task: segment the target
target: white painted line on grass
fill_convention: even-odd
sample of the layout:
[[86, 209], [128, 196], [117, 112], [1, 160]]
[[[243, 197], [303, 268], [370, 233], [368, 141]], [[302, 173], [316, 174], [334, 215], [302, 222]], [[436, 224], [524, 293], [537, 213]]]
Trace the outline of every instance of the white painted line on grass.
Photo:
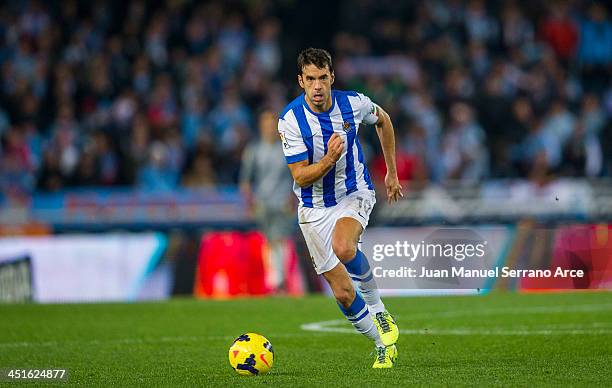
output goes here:
[[[486, 327], [478, 328], [474, 327], [464, 328], [459, 327], [453, 328], [400, 329], [400, 333], [410, 335], [575, 335], [598, 334], [612, 334], [612, 322], [587, 322], [585, 323], [573, 324], [541, 325], [537, 327], [519, 326], [515, 325], [508, 327]], [[401, 319], [402, 323], [469, 316], [515, 315], [544, 314], [552, 314], [574, 312], [589, 312], [612, 311], [612, 304], [588, 304], [584, 305], [562, 306], [558, 305], [548, 306], [533, 306], [514, 308], [468, 309], [463, 310], [417, 313]], [[358, 333], [343, 319], [307, 323], [300, 326], [302, 330], [313, 332]]]
[[[578, 335], [601, 334], [612, 334], [612, 324], [598, 323], [592, 327], [577, 325], [573, 327], [561, 328], [554, 326], [541, 326], [538, 328], [517, 328], [507, 327], [471, 328], [443, 328], [421, 329], [400, 329], [400, 334], [411, 335], [489, 335], [501, 336], [505, 335], [512, 336], [535, 335]], [[358, 334], [355, 329], [349, 326], [345, 319], [309, 323], [301, 325], [302, 330], [313, 332], [322, 332], [341, 333]], [[607, 324], [608, 328], [603, 326]]]

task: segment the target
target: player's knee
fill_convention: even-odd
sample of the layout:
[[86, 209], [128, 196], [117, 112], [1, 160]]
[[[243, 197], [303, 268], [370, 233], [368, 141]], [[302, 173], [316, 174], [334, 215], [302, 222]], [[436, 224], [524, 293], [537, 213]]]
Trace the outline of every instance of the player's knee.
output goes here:
[[334, 239], [332, 242], [332, 247], [335, 254], [339, 259], [340, 261], [345, 262], [349, 261], [355, 257], [356, 253], [356, 245], [344, 239]]
[[355, 291], [352, 285], [349, 283], [338, 288], [334, 289], [334, 295], [338, 303], [347, 309], [351, 304], [355, 297]]

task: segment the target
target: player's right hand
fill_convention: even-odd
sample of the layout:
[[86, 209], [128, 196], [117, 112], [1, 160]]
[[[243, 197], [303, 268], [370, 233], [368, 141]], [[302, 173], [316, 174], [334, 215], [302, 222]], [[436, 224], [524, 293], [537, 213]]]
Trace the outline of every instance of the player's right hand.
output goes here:
[[333, 133], [328, 141], [327, 146], [327, 156], [331, 158], [334, 163], [338, 161], [343, 153], [344, 147], [344, 141], [337, 133]]

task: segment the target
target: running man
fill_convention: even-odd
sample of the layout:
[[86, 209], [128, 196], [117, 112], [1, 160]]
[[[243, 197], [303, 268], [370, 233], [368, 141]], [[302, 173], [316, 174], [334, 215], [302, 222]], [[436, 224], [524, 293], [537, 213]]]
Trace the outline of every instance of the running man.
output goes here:
[[[396, 170], [394, 129], [388, 114], [366, 96], [357, 92], [333, 90], [334, 74], [331, 55], [323, 49], [308, 48], [298, 55], [298, 82], [304, 93], [291, 102], [280, 115], [278, 128], [286, 160], [294, 180], [294, 191], [299, 200], [298, 219], [316, 272], [324, 277], [330, 286], [341, 310], [357, 330], [375, 343], [376, 357], [372, 368], [391, 368], [398, 357], [396, 344], [399, 334], [399, 329], [383, 303], [366, 257], [359, 249], [360, 238], [368, 223], [370, 214], [376, 201], [374, 189], [357, 135], [360, 123], [375, 125], [382, 147], [387, 169], [385, 180], [387, 199], [391, 203], [403, 196]], [[353, 280], [359, 289], [356, 293]]]

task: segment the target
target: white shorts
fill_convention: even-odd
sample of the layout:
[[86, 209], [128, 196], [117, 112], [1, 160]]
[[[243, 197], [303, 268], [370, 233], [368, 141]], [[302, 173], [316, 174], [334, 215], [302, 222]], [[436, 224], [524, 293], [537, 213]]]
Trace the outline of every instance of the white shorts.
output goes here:
[[371, 212], [376, 201], [374, 191], [366, 190], [361, 190], [350, 194], [342, 199], [337, 205], [327, 208], [310, 208], [298, 206], [298, 216], [299, 224], [309, 250], [315, 271], [320, 275], [331, 270], [340, 262], [332, 248], [332, 234], [337, 220], [344, 217], [352, 218], [358, 221], [362, 226], [364, 230], [367, 226]]

